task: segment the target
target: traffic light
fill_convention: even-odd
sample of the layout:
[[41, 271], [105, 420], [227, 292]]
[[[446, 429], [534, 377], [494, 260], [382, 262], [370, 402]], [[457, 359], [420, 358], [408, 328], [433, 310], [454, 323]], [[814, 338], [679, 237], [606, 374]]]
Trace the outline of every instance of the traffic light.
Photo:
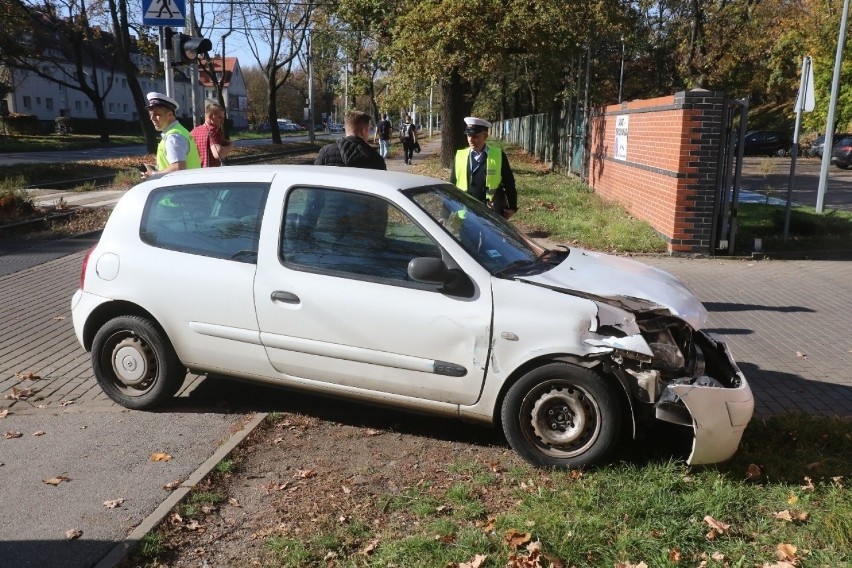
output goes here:
[[174, 56], [173, 60], [175, 65], [186, 64], [196, 62], [199, 56], [208, 52], [213, 48], [211, 40], [204, 38], [189, 36], [179, 32], [174, 32], [171, 28], [167, 27], [165, 29], [167, 47], [173, 52]]

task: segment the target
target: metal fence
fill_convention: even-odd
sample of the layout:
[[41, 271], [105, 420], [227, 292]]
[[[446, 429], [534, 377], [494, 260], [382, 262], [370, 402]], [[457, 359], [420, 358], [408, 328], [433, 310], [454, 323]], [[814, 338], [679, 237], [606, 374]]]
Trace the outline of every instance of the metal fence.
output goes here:
[[587, 179], [588, 163], [587, 120], [583, 109], [578, 107], [560, 112], [557, 120], [555, 114], [543, 113], [495, 122], [492, 128], [493, 135], [502, 140], [522, 147], [527, 153], [548, 164], [556, 171], [569, 172], [583, 179]]

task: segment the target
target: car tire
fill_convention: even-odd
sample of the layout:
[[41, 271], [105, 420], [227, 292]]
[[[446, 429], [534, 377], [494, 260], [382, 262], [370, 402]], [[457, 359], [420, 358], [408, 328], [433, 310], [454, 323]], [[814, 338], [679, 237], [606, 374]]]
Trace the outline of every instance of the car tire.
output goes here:
[[111, 319], [100, 328], [94, 338], [92, 348], [92, 361], [94, 373], [101, 388], [114, 401], [129, 409], [146, 409], [155, 407], [172, 398], [183, 383], [187, 370], [181, 363], [169, 341], [159, 327], [146, 318], [135, 316], [122, 316]]
[[534, 465], [567, 469], [587, 467], [602, 462], [618, 443], [621, 430], [621, 406], [612, 386], [600, 375], [590, 370], [565, 363], [552, 363], [537, 368], [527, 373], [508, 390], [501, 406], [501, 419], [505, 437], [515, 451]]

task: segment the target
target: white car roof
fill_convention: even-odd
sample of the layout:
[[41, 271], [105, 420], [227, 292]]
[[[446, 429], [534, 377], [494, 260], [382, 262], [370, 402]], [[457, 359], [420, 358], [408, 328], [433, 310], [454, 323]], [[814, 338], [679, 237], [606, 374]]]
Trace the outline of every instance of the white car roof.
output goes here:
[[168, 174], [152, 182], [158, 187], [166, 186], [234, 181], [249, 182], [270, 182], [274, 179], [286, 178], [287, 185], [300, 185], [323, 186], [353, 189], [388, 196], [403, 189], [439, 183], [448, 183], [447, 181], [420, 175], [398, 172], [358, 168], [308, 165], [243, 165], [220, 168], [207, 168], [184, 170]]

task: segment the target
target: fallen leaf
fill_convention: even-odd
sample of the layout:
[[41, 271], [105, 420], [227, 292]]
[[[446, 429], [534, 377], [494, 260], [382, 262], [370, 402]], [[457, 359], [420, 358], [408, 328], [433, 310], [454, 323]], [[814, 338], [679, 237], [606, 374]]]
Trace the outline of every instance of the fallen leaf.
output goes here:
[[24, 400], [31, 397], [35, 395], [35, 391], [31, 388], [20, 389], [16, 387], [13, 387], [11, 393], [11, 394], [4, 395], [6, 399], [17, 400]]
[[179, 480], [175, 480], [164, 485], [162, 489], [169, 491], [173, 491], [179, 487], [183, 481]]
[[241, 504], [240, 503], [235, 497], [229, 497], [227, 500], [228, 504], [235, 507], [240, 508], [241, 508]]
[[41, 378], [39, 375], [32, 371], [22, 372], [15, 373], [15, 378], [21, 380], [40, 380]]
[[831, 478], [834, 484], [837, 488], [842, 488], [843, 486], [842, 482], [843, 478], [843, 476], [834, 476]]
[[717, 520], [711, 516], [707, 515], [703, 519], [712, 529], [721, 534], [729, 530], [730, 525], [723, 522]]
[[619, 562], [615, 564], [615, 568], [648, 568], [647, 564], [643, 562], [640, 562], [637, 564], [627, 561], [625, 562]]
[[487, 533], [491, 532], [495, 529], [496, 521], [496, 517], [488, 517], [485, 522], [480, 522], [476, 524], [482, 528], [483, 532]]
[[0, 419], [3, 419], [7, 417], [9, 413], [8, 409], [7, 409], [3, 408], [5, 409], [0, 410]]
[[808, 358], [807, 354], [804, 353], [800, 351], [798, 351], [797, 350], [796, 355], [798, 358], [806, 359]]
[[746, 475], [746, 479], [751, 480], [755, 480], [759, 479], [762, 475], [762, 471], [761, 471], [760, 467], [755, 464], [750, 464], [747, 468]]
[[285, 489], [289, 486], [289, 482], [279, 483], [273, 482], [266, 485], [265, 489], [269, 492], [281, 491]]
[[194, 531], [203, 531], [205, 530], [203, 526], [196, 519], [192, 519], [184, 526], [187, 530]]
[[307, 469], [305, 470], [298, 470], [294, 473], [293, 477], [298, 478], [307, 479], [315, 477], [318, 474], [313, 470]]
[[675, 546], [669, 553], [668, 557], [670, 562], [677, 563], [679, 563], [681, 556], [679, 549]]
[[64, 407], [74, 404], [75, 400], [62, 400], [64, 401], [60, 401], [59, 405], [60, 407]]
[[368, 436], [377, 436], [382, 434], [383, 432], [379, 430], [369, 428], [365, 431]]
[[119, 498], [117, 499], [104, 501], [103, 504], [106, 508], [113, 509], [118, 507], [122, 505], [125, 500], [123, 498]]
[[782, 511], [773, 513], [772, 516], [777, 519], [792, 522], [793, 516], [792, 518], [792, 513], [788, 510], [784, 510]]
[[173, 524], [182, 524], [183, 520], [179, 513], [173, 511], [169, 517], [169, 521]]
[[151, 454], [150, 459], [154, 462], [166, 462], [171, 460], [172, 456], [167, 453], [163, 452], [158, 452]]
[[349, 494], [351, 493], [351, 489], [349, 487], [345, 486], [341, 486], [342, 492], [345, 494]]
[[458, 564], [458, 568], [480, 568], [484, 563], [487, 558], [487, 555], [476, 554], [471, 561]]
[[369, 555], [373, 553], [377, 547], [379, 543], [379, 539], [375, 538], [369, 542], [365, 548], [360, 551], [360, 554], [365, 555]]
[[784, 561], [788, 561], [792, 562], [797, 560], [796, 556], [797, 548], [795, 545], [789, 544], [787, 543], [777, 544], [776, 556], [779, 560]]
[[434, 535], [434, 539], [436, 542], [440, 542], [448, 545], [452, 544], [455, 540], [455, 536], [451, 534], [446, 534], [442, 535]]
[[44, 480], [43, 479], [43, 483], [55, 486], [57, 486], [63, 482], [71, 481], [71, 479], [63, 474], [50, 479]]
[[4, 436], [5, 439], [10, 439], [19, 438], [23, 436], [22, 432], [11, 430], [5, 433]]
[[719, 551], [715, 551], [711, 556], [711, 559], [715, 561], [720, 563], [725, 561], [726, 557], [723, 553]]
[[83, 532], [82, 530], [78, 529], [70, 529], [65, 532], [66, 541], [67, 540], [74, 540], [82, 536]]
[[813, 491], [815, 487], [810, 477], [804, 476], [805, 484], [800, 488], [806, 491]]
[[34, 434], [32, 435], [37, 437], [45, 435], [45, 432], [40, 430], [33, 433]]
[[531, 541], [531, 533], [522, 533], [514, 529], [508, 529], [504, 535], [504, 540], [511, 548], [516, 549]]
[[67, 319], [66, 318], [66, 316], [55, 316], [51, 319], [59, 321]]

